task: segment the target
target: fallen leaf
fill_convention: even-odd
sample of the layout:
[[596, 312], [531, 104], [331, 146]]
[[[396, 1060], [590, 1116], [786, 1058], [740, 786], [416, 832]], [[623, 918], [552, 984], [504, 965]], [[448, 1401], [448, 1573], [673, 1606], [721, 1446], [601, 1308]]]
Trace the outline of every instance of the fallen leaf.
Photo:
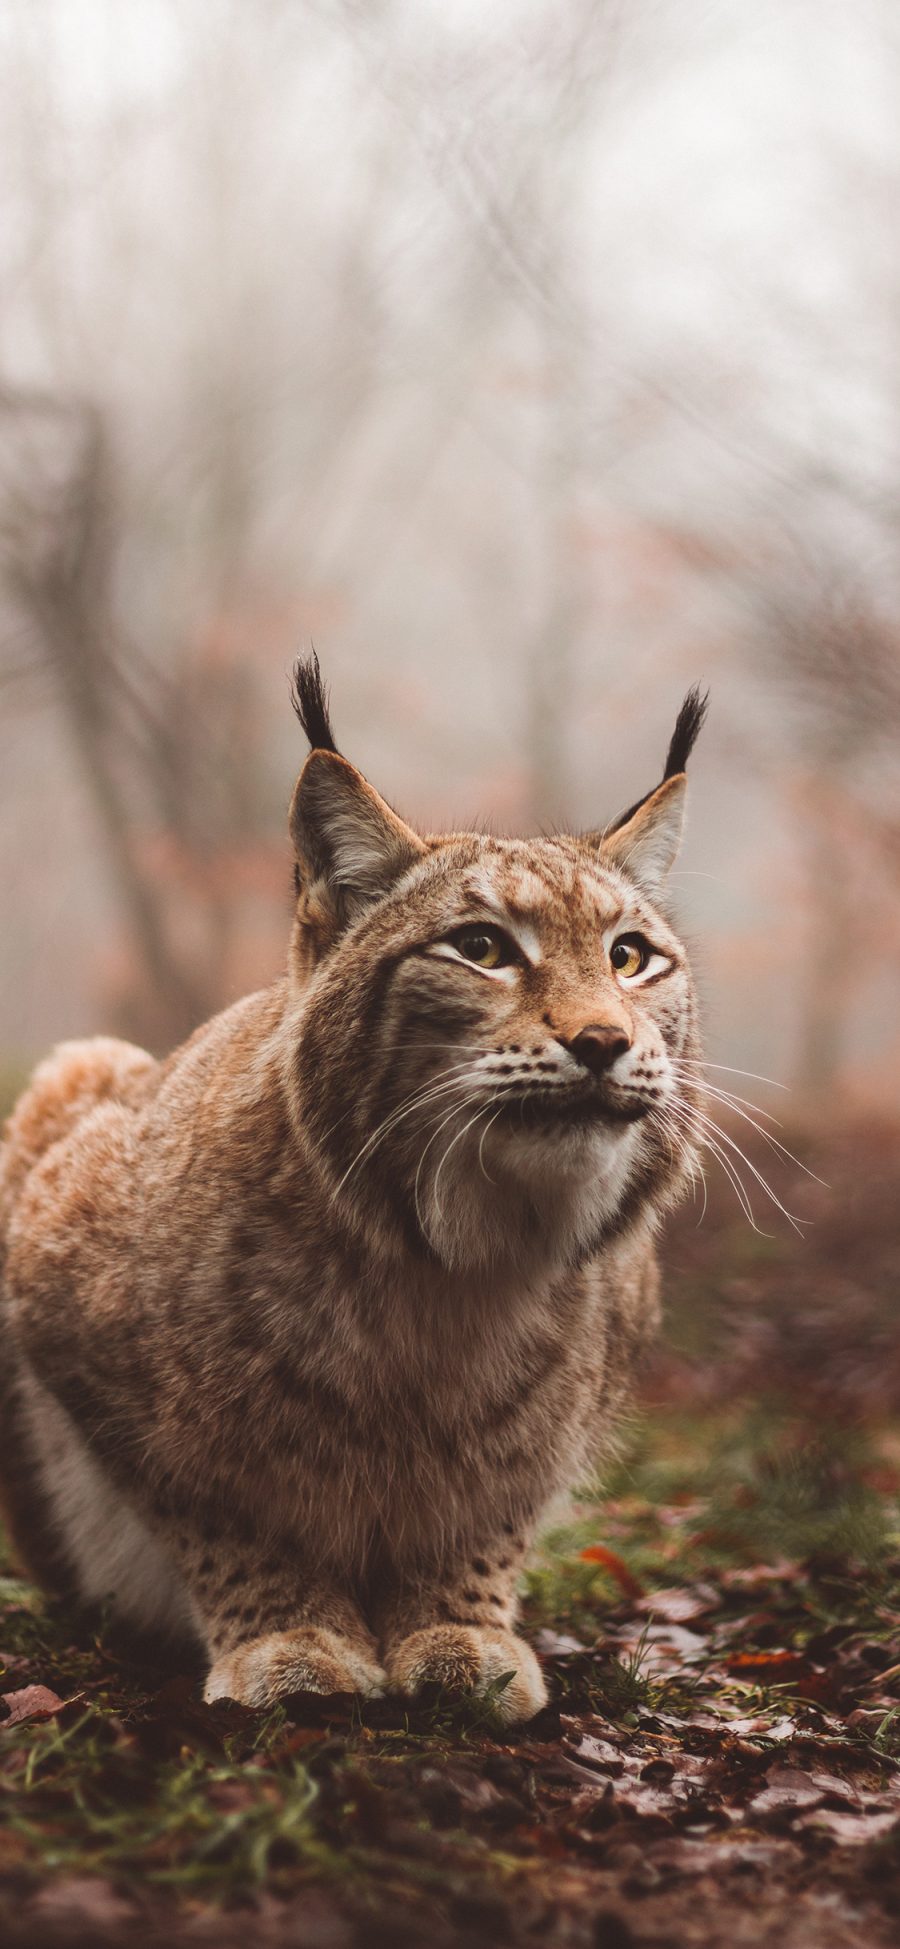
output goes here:
[[900, 1810], [867, 1813], [863, 1811], [852, 1812], [821, 1807], [814, 1812], [806, 1814], [798, 1824], [804, 1830], [822, 1831], [841, 1844], [860, 1845], [884, 1838], [895, 1832], [900, 1833]]
[[626, 1596], [638, 1598], [643, 1596], [643, 1587], [618, 1555], [604, 1546], [596, 1545], [587, 1547], [580, 1552], [581, 1560], [596, 1563], [607, 1569], [617, 1582]]
[[813, 1784], [831, 1799], [837, 1799], [850, 1805], [860, 1805], [860, 1799], [858, 1791], [852, 1784], [837, 1776], [818, 1770], [809, 1774]]
[[873, 1734], [877, 1732], [883, 1723], [885, 1715], [885, 1708], [870, 1709], [858, 1708], [850, 1713], [846, 1721], [847, 1728], [852, 1731]]
[[702, 1709], [679, 1715], [641, 1706], [638, 1711], [641, 1722], [654, 1727], [659, 1726], [672, 1733], [681, 1734], [687, 1729], [713, 1733], [731, 1730], [730, 1724], [717, 1714]]
[[[108, 1881], [88, 1876], [72, 1876], [53, 1882], [39, 1892], [28, 1905], [28, 1918], [52, 1924], [58, 1923], [68, 1930], [75, 1925], [88, 1924], [105, 1929], [135, 1923], [138, 1913], [133, 1903], [122, 1898]], [[77, 1939], [73, 1933], [69, 1940]]]
[[744, 1589], [753, 1590], [780, 1582], [795, 1583], [800, 1579], [801, 1565], [796, 1561], [780, 1559], [770, 1564], [756, 1564], [752, 1566], [726, 1569], [721, 1576], [721, 1583], [725, 1589]]
[[767, 1771], [767, 1787], [752, 1797], [748, 1810], [755, 1816], [771, 1813], [788, 1813], [792, 1810], [803, 1811], [821, 1804], [825, 1797], [825, 1792], [814, 1784], [810, 1776], [799, 1769], [776, 1764]]
[[584, 1653], [588, 1648], [580, 1641], [569, 1635], [558, 1633], [548, 1628], [543, 1628], [536, 1634], [535, 1645], [540, 1655], [547, 1657], [567, 1657]]
[[683, 1588], [673, 1587], [652, 1592], [641, 1598], [635, 1607], [641, 1614], [673, 1623], [687, 1623], [692, 1619], [702, 1616], [715, 1608], [719, 1600], [716, 1592], [711, 1586], [702, 1585]]
[[0, 1699], [8, 1710], [2, 1722], [6, 1725], [18, 1724], [28, 1720], [45, 1720], [54, 1716], [64, 1706], [76, 1702], [73, 1698], [64, 1700], [48, 1688], [38, 1684], [27, 1686], [15, 1692], [0, 1695]]
[[774, 1721], [767, 1719], [763, 1714], [749, 1718], [735, 1719], [723, 1723], [723, 1729], [728, 1735], [743, 1738], [751, 1738], [756, 1737], [780, 1743], [793, 1738], [797, 1732], [797, 1725], [794, 1719], [785, 1716]]
[[805, 1658], [787, 1649], [779, 1649], [771, 1651], [756, 1651], [733, 1654], [725, 1660], [726, 1669], [732, 1673], [746, 1675], [759, 1673], [765, 1676], [773, 1672], [781, 1679], [808, 1674], [810, 1669], [808, 1662]]
[[732, 1839], [726, 1835], [720, 1840], [696, 1839], [686, 1836], [664, 1841], [651, 1847], [647, 1853], [654, 1866], [685, 1875], [715, 1874], [733, 1868], [756, 1868], [765, 1872], [798, 1859], [798, 1849], [793, 1842], [786, 1840], [748, 1840]]
[[609, 1742], [587, 1734], [571, 1742], [574, 1755], [581, 1762], [598, 1768], [604, 1772], [615, 1776], [621, 1775], [624, 1770], [624, 1762], [621, 1754], [616, 1747]]
[[709, 1654], [709, 1640], [702, 1635], [680, 1624], [660, 1622], [646, 1624], [640, 1640], [633, 1639], [627, 1648], [636, 1654], [640, 1651], [642, 1664], [648, 1671], [680, 1669], [682, 1666], [706, 1662]]

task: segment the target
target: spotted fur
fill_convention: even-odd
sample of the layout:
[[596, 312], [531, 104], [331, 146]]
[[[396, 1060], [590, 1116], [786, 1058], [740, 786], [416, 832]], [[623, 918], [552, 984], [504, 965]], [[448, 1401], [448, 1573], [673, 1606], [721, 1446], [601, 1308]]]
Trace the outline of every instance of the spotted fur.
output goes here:
[[[88, 1604], [104, 1599], [136, 1627], [193, 1633], [207, 1657], [207, 1694], [263, 1704], [288, 1691], [485, 1689], [512, 1672], [499, 1707], [508, 1719], [528, 1718], [545, 1698], [537, 1660], [515, 1631], [517, 1578], [535, 1530], [551, 1503], [611, 1446], [633, 1365], [658, 1316], [654, 1232], [691, 1170], [689, 1077], [698, 1053], [694, 989], [684, 947], [664, 911], [664, 880], [680, 836], [685, 777], [676, 772], [606, 834], [526, 840], [413, 833], [336, 749], [316, 668], [296, 690], [314, 742], [291, 806], [299, 890], [285, 978], [216, 1017], [164, 1063], [109, 1039], [64, 1045], [39, 1068], [7, 1127], [0, 1163], [4, 1360], [0, 1472], [9, 1525], [34, 1573]], [[489, 969], [465, 958], [459, 928], [500, 928], [508, 959]], [[631, 985], [611, 964], [613, 943], [640, 934], [656, 957]]]

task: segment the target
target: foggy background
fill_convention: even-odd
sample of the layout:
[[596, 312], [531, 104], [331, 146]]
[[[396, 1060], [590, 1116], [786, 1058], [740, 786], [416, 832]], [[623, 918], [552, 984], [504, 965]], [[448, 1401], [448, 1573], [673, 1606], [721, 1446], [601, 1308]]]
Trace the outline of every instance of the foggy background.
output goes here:
[[900, 1077], [900, 247], [900, 13], [883, 0], [396, 0], [0, 0], [0, 705], [0, 1064], [12, 1077], [57, 1038], [109, 1029], [165, 1049], [217, 1006], [281, 972], [291, 903], [286, 803], [305, 748], [287, 701], [290, 663], [314, 643], [331, 687], [339, 744], [399, 809], [426, 829], [484, 819], [501, 831], [604, 822], [656, 782], [680, 697], [695, 678], [711, 685], [711, 715], [692, 765], [691, 825], [675, 886], [684, 927], [697, 942], [712, 1058], [791, 1084], [795, 1106], [894, 1106]]

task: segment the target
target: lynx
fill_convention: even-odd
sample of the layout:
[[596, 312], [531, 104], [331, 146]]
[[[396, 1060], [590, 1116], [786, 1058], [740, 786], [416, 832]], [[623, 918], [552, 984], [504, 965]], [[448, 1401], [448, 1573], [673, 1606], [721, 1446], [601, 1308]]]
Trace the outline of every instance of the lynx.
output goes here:
[[63, 1044], [38, 1069], [7, 1125], [0, 1163], [4, 1357], [0, 1474], [7, 1522], [24, 1564], [51, 1589], [148, 1633], [187, 1634], [205, 1656], [205, 1696], [261, 1706], [294, 1692], [485, 1693], [505, 1722], [528, 1720], [547, 1696], [536, 1654], [515, 1631], [520, 1570], [542, 1515], [612, 1444], [634, 1363], [658, 1319], [655, 1232], [691, 1172], [698, 1051], [695, 993], [684, 947], [665, 912], [665, 880], [680, 841], [687, 761], [707, 706], [694, 689], [681, 708], [660, 784], [605, 831], [522, 840], [463, 833], [423, 837], [402, 821], [336, 747], [316, 659], [296, 668], [293, 701], [311, 748], [291, 801], [296, 900], [285, 978], [225, 1010], [164, 1062], [112, 1038]]

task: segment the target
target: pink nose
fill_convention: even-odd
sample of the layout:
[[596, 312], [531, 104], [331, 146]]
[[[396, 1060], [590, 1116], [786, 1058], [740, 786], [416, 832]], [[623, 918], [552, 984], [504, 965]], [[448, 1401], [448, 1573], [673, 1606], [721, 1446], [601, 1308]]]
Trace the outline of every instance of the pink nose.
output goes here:
[[630, 1039], [621, 1026], [599, 1023], [586, 1025], [567, 1045], [570, 1052], [595, 1076], [601, 1075], [611, 1067], [620, 1055], [626, 1052], [631, 1046]]

